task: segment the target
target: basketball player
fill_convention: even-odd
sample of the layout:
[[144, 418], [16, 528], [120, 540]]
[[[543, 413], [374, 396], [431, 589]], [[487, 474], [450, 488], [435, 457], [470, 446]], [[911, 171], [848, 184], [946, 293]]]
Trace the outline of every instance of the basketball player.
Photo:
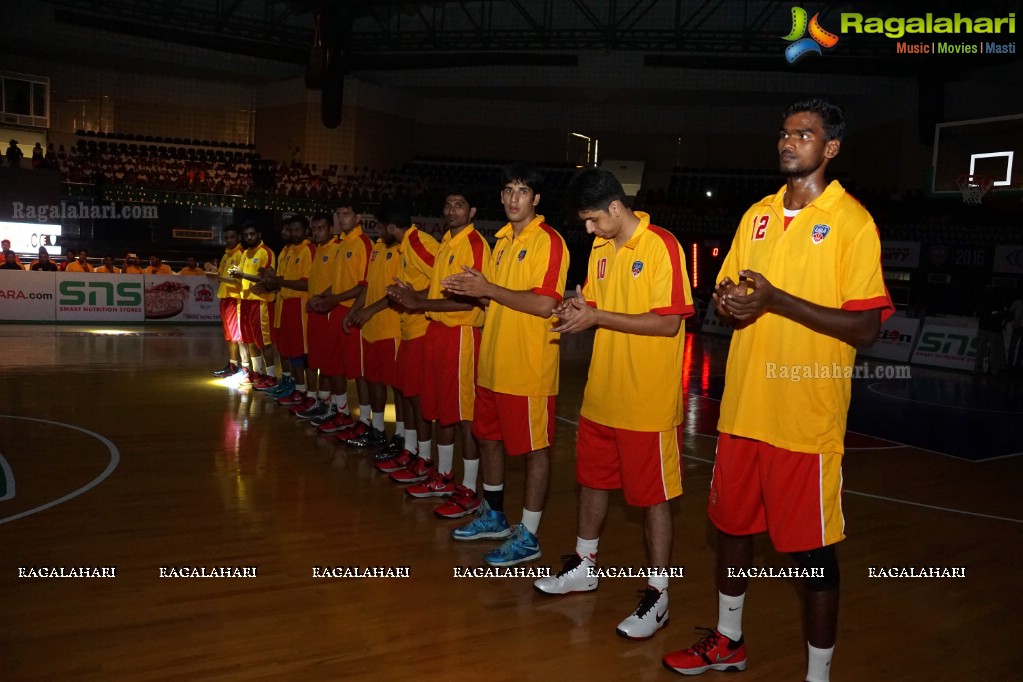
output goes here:
[[[384, 459], [376, 465], [378, 470], [390, 474], [391, 480], [401, 484], [413, 484], [426, 480], [433, 469], [432, 456], [432, 424], [423, 420], [420, 398], [427, 380], [426, 353], [426, 333], [428, 322], [423, 311], [401, 309], [401, 339], [397, 358], [398, 372], [397, 380], [404, 402], [405, 448], [392, 458]], [[401, 261], [401, 271], [397, 281], [416, 291], [428, 290], [434, 267], [438, 244], [436, 240], [413, 224], [407, 206], [391, 204], [383, 207], [378, 217], [382, 229], [391, 233], [398, 242]]]
[[642, 508], [650, 578], [638, 608], [617, 626], [616, 634], [629, 639], [647, 639], [668, 623], [668, 569], [671, 556], [673, 529], [669, 500], [682, 495], [682, 423], [683, 419], [682, 368], [685, 334], [683, 319], [695, 313], [681, 245], [669, 231], [651, 224], [649, 215], [631, 210], [621, 184], [610, 171], [590, 168], [579, 173], [568, 186], [569, 203], [595, 239], [591, 250], [585, 287], [553, 311], [560, 321], [554, 331], [573, 333], [596, 327], [591, 363], [579, 419], [576, 472], [579, 484], [577, 549], [558, 574], [533, 583], [540, 593], [561, 594], [597, 589], [599, 579], [589, 574], [596, 566], [599, 534], [607, 513], [611, 489], [622, 489], [628, 503]]
[[[227, 225], [222, 232], [225, 245], [225, 251], [216, 267], [211, 263], [206, 263], [206, 276], [219, 283], [217, 295], [220, 302], [220, 313], [225, 340], [228, 351], [228, 362], [225, 367], [214, 372], [215, 377], [230, 377], [238, 373], [242, 367], [240, 355], [240, 330], [238, 312], [241, 288], [237, 279], [229, 276], [229, 271], [233, 268], [239, 268], [241, 259], [240, 232], [236, 225]], [[247, 349], [245, 349], [245, 359], [248, 359]]]
[[[510, 566], [541, 557], [537, 535], [549, 483], [550, 471], [549, 452], [555, 429], [555, 397], [558, 392], [560, 351], [558, 334], [552, 330], [552, 309], [562, 301], [569, 259], [563, 238], [535, 212], [541, 197], [543, 175], [530, 165], [514, 165], [503, 170], [501, 200], [509, 222], [498, 232], [490, 267], [486, 273], [469, 268], [440, 282], [450, 293], [489, 301], [481, 343], [473, 432], [479, 441], [482, 456], [484, 501], [478, 518], [451, 533], [456, 540], [508, 538], [499, 548], [485, 554], [484, 561], [495, 566]], [[521, 523], [510, 529], [504, 511], [504, 455], [525, 457], [526, 480]]]
[[[438, 250], [428, 292], [417, 292], [407, 285], [397, 284], [389, 288], [390, 295], [406, 309], [425, 312], [429, 322], [426, 334], [426, 364], [434, 378], [423, 386], [421, 398], [424, 420], [433, 421], [438, 450], [438, 464], [426, 480], [406, 490], [411, 497], [451, 497], [448, 501], [438, 506], [433, 513], [442, 518], [458, 518], [477, 511], [481, 502], [476, 490], [479, 465], [479, 456], [472, 430], [479, 348], [484, 312], [479, 300], [454, 296], [445, 291], [441, 283], [445, 277], [463, 272], [463, 266], [484, 273], [489, 267], [492, 250], [471, 222], [477, 210], [466, 190], [458, 189], [448, 193], [443, 210], [447, 228]], [[462, 484], [456, 485], [452, 474], [455, 430], [457, 424], [462, 445], [463, 469]]]
[[264, 270], [275, 266], [275, 253], [263, 243], [260, 233], [254, 224], [247, 222], [242, 226], [241, 235], [244, 248], [240, 265], [229, 269], [229, 275], [240, 280], [239, 322], [241, 342], [246, 344], [252, 367], [247, 367], [243, 357], [242, 362], [249, 385], [257, 385], [266, 378], [276, 376], [276, 369], [273, 364], [274, 352], [270, 338], [273, 310], [271, 304], [275, 295], [271, 292], [260, 292], [256, 287]]
[[300, 386], [306, 387], [306, 356], [308, 352], [306, 333], [307, 320], [308, 280], [316, 249], [309, 240], [309, 222], [304, 215], [297, 214], [285, 220], [285, 235], [287, 243], [279, 255], [277, 271], [266, 270], [262, 283], [264, 288], [277, 292], [274, 319], [276, 346], [281, 359], [282, 373], [280, 384], [275, 387], [269, 384], [267, 392], [274, 399], [290, 395]]
[[720, 432], [709, 503], [709, 517], [719, 530], [717, 569], [719, 616], [717, 628], [692, 647], [666, 655], [662, 662], [670, 669], [690, 676], [708, 670], [744, 670], [747, 662], [741, 622], [748, 579], [729, 576], [728, 568], [750, 568], [753, 557], [753, 533], [768, 532], [776, 551], [790, 553], [804, 573], [809, 661], [806, 681], [827, 682], [835, 643], [840, 574], [834, 545], [845, 538], [841, 501], [841, 464], [851, 387], [849, 378], [771, 380], [770, 367], [852, 366], [857, 348], [874, 342], [882, 321], [894, 311], [882, 277], [878, 230], [869, 212], [836, 181], [826, 182], [826, 167], [839, 153], [845, 126], [843, 110], [821, 98], [795, 102], [785, 110], [777, 146], [781, 171], [786, 177], [786, 186], [752, 206], [742, 219], [722, 266], [713, 297], [719, 318], [734, 323], [718, 427]]
[[352, 425], [339, 432], [351, 437], [361, 435], [368, 427], [370, 409], [367, 383], [363, 377], [361, 336], [357, 327], [344, 332], [343, 323], [354, 301], [365, 286], [372, 241], [363, 233], [360, 213], [353, 201], [343, 202], [334, 212], [334, 227], [339, 230], [337, 264], [330, 292], [312, 297], [310, 303], [316, 311], [329, 313], [330, 324], [335, 327], [335, 346], [331, 353], [340, 363], [330, 368], [332, 374], [328, 374], [334, 401], [327, 403], [321, 402], [308, 410], [298, 413], [299, 418], [317, 419], [316, 426], [334, 422], [338, 412], [348, 409], [347, 386], [348, 378], [355, 379], [361, 406], [360, 420], [365, 415], [365, 424], [357, 434]]
[[[362, 338], [364, 373], [368, 384], [372, 416], [369, 430], [348, 440], [346, 444], [356, 447], [377, 447], [388, 445], [388, 450], [398, 455], [404, 448], [403, 397], [398, 387], [397, 356], [401, 333], [400, 313], [391, 305], [387, 295], [387, 288], [401, 272], [401, 257], [398, 240], [392, 231], [380, 230], [380, 236], [374, 244], [368, 268], [367, 284], [356, 300], [344, 323], [343, 330], [350, 332], [352, 327], [358, 327]], [[396, 428], [391, 443], [387, 443], [384, 418], [388, 386], [394, 394]]]

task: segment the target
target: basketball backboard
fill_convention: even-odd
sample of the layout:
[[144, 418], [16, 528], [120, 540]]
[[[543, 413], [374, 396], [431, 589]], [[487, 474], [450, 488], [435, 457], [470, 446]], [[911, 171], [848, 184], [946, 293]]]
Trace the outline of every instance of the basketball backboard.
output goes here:
[[931, 193], [937, 195], [960, 194], [960, 179], [965, 176], [987, 177], [992, 179], [991, 193], [1023, 192], [1023, 114], [1008, 116], [941, 123], [936, 125], [933, 152]]

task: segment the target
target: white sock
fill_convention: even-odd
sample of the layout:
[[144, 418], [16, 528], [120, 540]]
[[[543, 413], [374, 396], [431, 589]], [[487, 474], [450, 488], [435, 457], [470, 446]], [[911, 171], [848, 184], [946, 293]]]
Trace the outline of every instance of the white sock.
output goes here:
[[371, 406], [367, 404], [365, 405], [360, 404], [360, 420], [367, 425], [367, 426], [371, 424]]
[[667, 589], [669, 580], [667, 574], [656, 576], [651, 575], [648, 579], [648, 586], [662, 592]]
[[463, 459], [464, 472], [462, 485], [472, 491], [476, 491], [480, 459], [468, 460]]
[[307, 390], [307, 388], [305, 384], [296, 384], [295, 389], [293, 390], [300, 392], [300, 393], [305, 394]]
[[282, 371], [282, 378], [287, 378], [292, 376], [292, 373], [289, 371]]
[[381, 410], [381, 412], [374, 412], [372, 416], [372, 427], [378, 431], [383, 432], [385, 429], [384, 414]]
[[276, 366], [271, 364], [267, 366], [266, 371], [267, 376], [274, 377], [276, 376]]
[[418, 453], [417, 431], [414, 429], [409, 429], [405, 428], [405, 449], [414, 454]]
[[453, 459], [454, 445], [450, 444], [446, 445], [438, 444], [438, 460], [437, 469], [439, 473], [447, 475], [451, 473], [453, 466]]
[[536, 535], [541, 519], [543, 512], [542, 511], [531, 511], [523, 508], [522, 515], [522, 523], [532, 534]]
[[585, 559], [588, 558], [595, 564], [596, 562], [599, 540], [599, 538], [597, 538], [590, 540], [577, 537], [576, 548], [576, 552], [580, 557]]
[[422, 441], [418, 441], [418, 451], [419, 457], [427, 461], [431, 461], [432, 439]]
[[395, 428], [395, 435], [400, 435], [404, 437], [405, 431], [404, 421], [396, 421]]
[[248, 361], [246, 361], [241, 363], [241, 367], [247, 372], [251, 370], [251, 363]]
[[334, 402], [339, 412], [346, 414], [350, 414], [348, 408], [347, 393], [341, 394], [335, 394], [333, 397]]
[[318, 395], [316, 396], [319, 400], [324, 401], [328, 400], [330, 397], [330, 392], [328, 391], [319, 391]]
[[264, 366], [264, 361], [262, 357], [254, 357], [251, 358], [253, 370], [259, 374], [263, 374]]
[[812, 646], [808, 642], [808, 670], [806, 678], [807, 682], [829, 682], [830, 666], [834, 651], [834, 646], [827, 649], [823, 649]]
[[745, 594], [737, 596], [729, 596], [719, 592], [719, 618], [717, 630], [733, 641], [738, 641], [742, 636], [742, 628], [741, 624]]

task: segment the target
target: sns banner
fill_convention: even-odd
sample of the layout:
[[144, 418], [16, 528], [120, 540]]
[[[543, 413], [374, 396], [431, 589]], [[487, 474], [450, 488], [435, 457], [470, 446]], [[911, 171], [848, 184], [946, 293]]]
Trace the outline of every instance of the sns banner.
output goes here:
[[55, 321], [55, 310], [56, 272], [37, 272], [10, 270], [0, 270], [0, 321]]
[[917, 338], [921, 320], [907, 318], [900, 315], [893, 315], [883, 324], [873, 345], [868, 348], [858, 349], [857, 356], [891, 360], [899, 362], [908, 362], [912, 354], [913, 348]]
[[145, 322], [219, 322], [219, 305], [214, 287], [208, 278], [201, 276], [164, 275], [160, 276], [147, 275], [143, 277], [145, 282], [144, 299]]
[[976, 327], [946, 326], [925, 322], [915, 351], [912, 357], [912, 363], [964, 370], [973, 370], [976, 356], [977, 332]]
[[56, 321], [104, 322], [109, 321], [140, 321], [144, 320], [143, 277], [138, 275], [80, 273], [56, 273], [57, 286], [56, 309]]

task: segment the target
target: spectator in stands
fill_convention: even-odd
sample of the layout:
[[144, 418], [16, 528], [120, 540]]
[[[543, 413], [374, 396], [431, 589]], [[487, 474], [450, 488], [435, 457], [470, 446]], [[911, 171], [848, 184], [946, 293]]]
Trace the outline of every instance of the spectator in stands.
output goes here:
[[95, 269], [95, 273], [108, 274], [120, 274], [122, 270], [114, 265], [114, 260], [112, 256], [108, 255], [103, 258], [102, 265]]
[[[999, 290], [995, 287], [988, 286], [982, 293], [980, 306], [978, 310], [978, 330], [974, 374], [990, 373], [994, 375], [999, 375], [1005, 366], [1005, 352], [1003, 334], [1006, 312], [1004, 305], [999, 297]], [[984, 359], [988, 360], [985, 368]]]
[[186, 258], [186, 266], [181, 269], [178, 274], [183, 275], [203, 276], [205, 274], [204, 270], [198, 267], [196, 258], [191, 256]]
[[58, 269], [58, 265], [50, 259], [48, 252], [44, 247], [40, 247], [39, 252], [38, 259], [33, 261], [30, 266], [30, 271], [51, 271], [56, 272]]
[[65, 260], [58, 265], [58, 270], [64, 272], [77, 259], [78, 253], [77, 249], [70, 247], [66, 251], [65, 256]]
[[[53, 143], [49, 143], [44, 158], [45, 166], [49, 168], [58, 168], [58, 157], [54, 147]], [[63, 151], [63, 146], [61, 148]]]
[[1023, 340], [1023, 298], [1018, 295], [1009, 307], [1008, 311], [1012, 328], [1009, 349], [1008, 363], [1011, 369], [1017, 370], [1023, 366], [1023, 347], [1021, 347]]
[[33, 170], [43, 165], [44, 159], [44, 153], [40, 143], [38, 141], [34, 146], [32, 152], [32, 157], [31, 161]]
[[13, 251], [8, 250], [4, 250], [3, 253], [4, 260], [3, 264], [0, 264], [0, 269], [5, 270], [22, 270], [21, 266], [15, 262], [15, 255]]
[[167, 275], [174, 274], [171, 268], [167, 265], [163, 263], [161, 258], [155, 254], [150, 257], [150, 266], [145, 269], [144, 273], [148, 275]]
[[[11, 247], [11, 243], [9, 239], [0, 240], [0, 251], [12, 251]], [[15, 254], [15, 261], [20, 267], [21, 262], [16, 253]]]
[[86, 272], [90, 273], [95, 272], [93, 268], [87, 261], [88, 253], [86, 249], [79, 249], [77, 259], [69, 263], [68, 264], [65, 269], [66, 272]]
[[143, 274], [143, 271], [140, 266], [137, 254], [133, 253], [127, 253], [122, 270], [123, 274]]
[[8, 164], [12, 168], [20, 166], [20, 162], [23, 157], [23, 153], [18, 146], [18, 141], [13, 139], [9, 141], [9, 146], [6, 152], [6, 156]]

